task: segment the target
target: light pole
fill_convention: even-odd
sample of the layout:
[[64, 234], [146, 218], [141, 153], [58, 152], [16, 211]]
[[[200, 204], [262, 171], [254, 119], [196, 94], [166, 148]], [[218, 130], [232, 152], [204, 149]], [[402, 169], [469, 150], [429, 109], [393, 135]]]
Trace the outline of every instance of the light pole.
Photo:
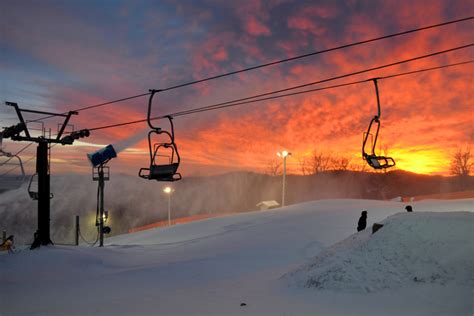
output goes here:
[[285, 198], [286, 174], [286, 158], [292, 154], [287, 151], [285, 150], [286, 151], [278, 152], [277, 155], [282, 158], [283, 158], [283, 176], [282, 193], [282, 207], [285, 206]]
[[163, 189], [163, 192], [168, 195], [168, 226], [171, 226], [171, 196], [172, 194], [175, 190], [172, 188], [168, 186]]

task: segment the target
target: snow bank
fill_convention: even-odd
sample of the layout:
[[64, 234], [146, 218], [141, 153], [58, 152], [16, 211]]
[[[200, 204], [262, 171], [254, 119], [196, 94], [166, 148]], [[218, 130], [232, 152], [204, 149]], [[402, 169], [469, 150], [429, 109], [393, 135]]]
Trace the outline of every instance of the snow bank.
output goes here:
[[353, 235], [327, 249], [314, 258], [310, 263], [284, 276], [292, 286], [311, 288], [341, 292], [373, 292], [386, 289], [392, 289], [419, 284], [435, 284], [440, 285], [453, 284], [474, 287], [474, 240], [472, 236], [474, 225], [474, 214], [467, 212], [445, 213], [419, 212], [417, 213], [398, 213], [381, 222], [385, 225], [372, 236], [370, 227], [364, 231]]

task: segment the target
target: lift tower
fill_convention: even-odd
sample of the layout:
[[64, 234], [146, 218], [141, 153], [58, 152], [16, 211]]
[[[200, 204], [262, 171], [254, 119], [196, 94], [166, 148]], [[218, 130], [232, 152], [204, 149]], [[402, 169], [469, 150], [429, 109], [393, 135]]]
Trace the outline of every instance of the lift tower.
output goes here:
[[[19, 108], [18, 104], [13, 102], [5, 102], [6, 105], [14, 108], [20, 122], [16, 125], [5, 128], [2, 132], [3, 138], [9, 138], [14, 141], [24, 141], [37, 143], [36, 171], [38, 175], [38, 221], [37, 238], [38, 246], [52, 244], [50, 236], [50, 174], [48, 157], [51, 143], [66, 145], [72, 145], [75, 140], [80, 138], [89, 136], [89, 130], [74, 131], [62, 138], [65, 129], [72, 115], [76, 115], [79, 113], [71, 110], [67, 114], [61, 113], [55, 113]], [[28, 129], [27, 125], [22, 113], [29, 113], [42, 115], [46, 115], [52, 117], [63, 117], [64, 120], [58, 133], [54, 138], [50, 136], [49, 138], [45, 135], [37, 137], [33, 137]]]

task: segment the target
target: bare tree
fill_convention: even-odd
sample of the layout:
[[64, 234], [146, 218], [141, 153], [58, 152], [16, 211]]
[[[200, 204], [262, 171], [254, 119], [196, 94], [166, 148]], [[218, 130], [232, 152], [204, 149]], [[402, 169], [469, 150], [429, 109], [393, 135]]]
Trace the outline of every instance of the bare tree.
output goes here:
[[308, 168], [309, 174], [315, 174], [329, 170], [331, 165], [331, 157], [330, 155], [326, 155], [322, 153], [319, 153], [315, 151], [312, 156], [308, 162]]
[[337, 171], [346, 171], [349, 169], [350, 159], [345, 157], [333, 157], [331, 160], [331, 169]]
[[474, 164], [472, 160], [472, 155], [469, 147], [465, 149], [459, 147], [452, 157], [450, 166], [450, 170], [451, 174], [457, 177], [460, 189], [462, 190], [466, 189], [467, 184], [468, 180], [472, 167]]
[[281, 175], [282, 173], [282, 164], [281, 159], [273, 159], [269, 161], [266, 168], [266, 174], [273, 176]]
[[450, 166], [450, 170], [451, 174], [457, 176], [462, 177], [466, 177], [470, 175], [471, 168], [474, 164], [472, 161], [472, 155], [469, 147], [464, 150], [459, 147], [452, 157]]
[[299, 165], [302, 173], [303, 175], [307, 175], [309, 173], [308, 170], [308, 161], [306, 157], [299, 157], [298, 160]]

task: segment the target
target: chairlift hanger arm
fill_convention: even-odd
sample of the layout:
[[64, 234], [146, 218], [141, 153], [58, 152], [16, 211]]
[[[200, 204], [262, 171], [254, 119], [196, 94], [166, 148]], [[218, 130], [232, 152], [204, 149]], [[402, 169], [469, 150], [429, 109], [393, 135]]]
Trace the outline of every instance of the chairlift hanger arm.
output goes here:
[[380, 101], [378, 85], [377, 80], [381, 79], [379, 78], [373, 78], [368, 80], [373, 81], [375, 88], [376, 95], [377, 101], [377, 113], [376, 118], [380, 119], [381, 115], [381, 110]]
[[60, 140], [61, 137], [72, 115], [77, 115], [78, 113], [79, 112], [70, 111], [67, 115], [65, 120], [62, 125], [58, 134], [56, 138], [56, 140]]
[[156, 130], [160, 130], [160, 128], [153, 125], [151, 121], [151, 111], [154, 95], [158, 92], [163, 91], [161, 90], [149, 89], [150, 95], [148, 105], [147, 118], [147, 122], [150, 128]]

